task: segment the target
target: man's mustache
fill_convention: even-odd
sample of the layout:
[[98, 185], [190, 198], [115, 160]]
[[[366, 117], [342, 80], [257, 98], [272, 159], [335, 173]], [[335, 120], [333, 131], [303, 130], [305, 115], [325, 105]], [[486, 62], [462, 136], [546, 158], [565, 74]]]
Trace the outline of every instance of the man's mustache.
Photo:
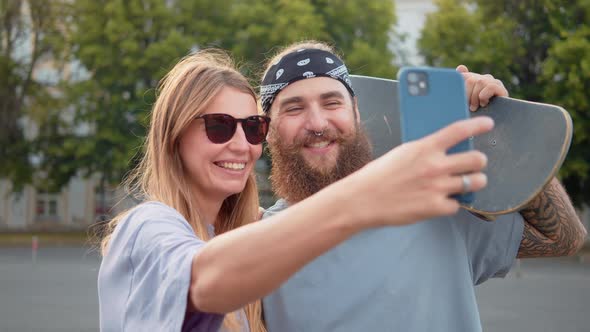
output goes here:
[[335, 129], [327, 129], [323, 131], [321, 136], [316, 136], [314, 131], [307, 131], [303, 136], [296, 139], [293, 143], [293, 147], [301, 147], [312, 144], [325, 141], [340, 143], [344, 142], [347, 138], [342, 134], [338, 133]]

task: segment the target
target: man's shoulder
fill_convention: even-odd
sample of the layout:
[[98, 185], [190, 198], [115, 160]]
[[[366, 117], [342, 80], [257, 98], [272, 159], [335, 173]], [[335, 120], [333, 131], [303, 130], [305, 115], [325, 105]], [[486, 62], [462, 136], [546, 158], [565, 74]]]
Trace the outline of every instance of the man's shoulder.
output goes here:
[[272, 216], [287, 208], [289, 206], [286, 200], [282, 199], [280, 199], [275, 202], [275, 204], [267, 209], [266, 210], [263, 215], [263, 218], [267, 218]]

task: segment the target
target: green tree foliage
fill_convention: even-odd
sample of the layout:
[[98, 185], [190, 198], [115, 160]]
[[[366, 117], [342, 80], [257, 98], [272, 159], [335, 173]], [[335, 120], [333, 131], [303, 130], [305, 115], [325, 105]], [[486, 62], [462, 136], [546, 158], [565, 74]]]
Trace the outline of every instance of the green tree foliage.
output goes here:
[[543, 64], [543, 71], [541, 77], [544, 95], [548, 101], [562, 106], [570, 112], [574, 125], [574, 131], [573, 146], [568, 155], [567, 162], [561, 173], [564, 182], [570, 192], [575, 193], [577, 202], [590, 203], [590, 24], [590, 1], [580, 1], [579, 6], [569, 6], [560, 8], [563, 14], [552, 19], [552, 23], [560, 32], [560, 38], [554, 42], [548, 50], [548, 55]]
[[[72, 2], [70, 10], [72, 19], [68, 42], [72, 51], [72, 59], [80, 62], [86, 77], [70, 83], [67, 88], [67, 96], [71, 105], [75, 110], [75, 126], [88, 127], [87, 132], [72, 136], [61, 151], [68, 150], [74, 155], [63, 157], [78, 161], [72, 165], [86, 175], [99, 174], [101, 186], [118, 183], [129, 167], [129, 162], [139, 151], [141, 139], [145, 135], [146, 115], [153, 102], [157, 83], [176, 61], [186, 54], [201, 40], [207, 40], [198, 35], [195, 30], [206, 23], [206, 12], [191, 18], [184, 9], [195, 2], [184, 1], [179, 3], [156, 0], [106, 0], [102, 1], [80, 0]], [[221, 5], [223, 1], [207, 1], [212, 9], [216, 3]], [[203, 35], [212, 36], [211, 26], [208, 28]], [[58, 185], [64, 185], [69, 179], [64, 176]], [[65, 175], [73, 174], [66, 171]]]
[[486, 1], [480, 0], [437, 0], [438, 10], [428, 16], [419, 43], [419, 48], [427, 63], [432, 65], [452, 67], [462, 63], [466, 65], [473, 71], [492, 74], [504, 82], [512, 97], [560, 105], [568, 110], [574, 120], [574, 140], [567, 159], [560, 172], [560, 176], [577, 205], [590, 203], [590, 119], [589, 115], [590, 63], [590, 2], [586, 0], [567, 1], [563, 0]]
[[231, 50], [235, 56], [247, 60], [255, 70], [248, 72], [255, 81], [259, 80], [260, 67], [269, 56], [279, 47], [304, 39], [317, 39], [331, 43], [342, 52], [348, 66], [352, 73], [385, 77], [394, 77], [396, 69], [393, 65], [394, 57], [390, 42], [396, 20], [393, 1], [370, 0], [366, 1], [326, 0], [302, 0], [298, 1], [280, 0], [249, 0], [237, 2], [230, 14], [236, 28], [221, 46]]
[[[252, 0], [242, 1], [222, 0], [176, 1], [144, 0], [77, 0], [72, 3], [71, 11], [72, 23], [68, 41], [74, 58], [88, 71], [88, 78], [69, 85], [68, 96], [76, 109], [76, 125], [88, 124], [91, 129], [85, 137], [70, 137], [75, 143], [64, 144], [63, 152], [66, 146], [78, 146], [71, 149], [72, 157], [64, 155], [63, 159], [77, 160], [73, 168], [86, 170], [86, 174], [101, 173], [107, 182], [117, 183], [129, 166], [127, 162], [137, 153], [141, 139], [145, 132], [145, 117], [154, 99], [154, 88], [161, 77], [180, 58], [192, 50], [212, 46], [222, 47], [228, 50], [238, 59], [253, 82], [257, 82], [259, 69], [271, 49], [297, 40], [313, 38], [332, 42], [345, 53], [354, 72], [359, 74], [392, 75], [394, 71], [392, 64], [393, 56], [388, 47], [388, 37], [395, 22], [392, 2], [371, 1], [362, 7], [360, 3], [343, 1], [288, 1]], [[62, 180], [58, 185], [64, 185], [72, 169], [62, 166], [64, 176], [53, 176]]]
[[352, 73], [356, 74], [383, 77], [396, 77], [396, 68], [392, 65], [394, 58], [391, 46], [391, 39], [396, 21], [394, 2], [375, 0], [366, 1], [326, 0], [317, 0], [318, 11], [325, 17], [326, 26], [325, 30], [328, 35], [329, 40], [333, 41], [337, 47], [343, 51], [348, 66]]
[[[319, 39], [333, 44], [344, 54], [352, 73], [392, 77], [395, 72], [393, 54], [388, 46], [395, 21], [393, 2], [376, 0], [365, 1], [323, 0], [174, 0], [170, 1], [152, 0], [31, 0], [41, 11], [31, 12], [33, 31], [38, 31], [39, 49], [31, 53], [36, 56], [20, 62], [9, 56], [11, 43], [1, 42], [0, 73], [4, 79], [0, 83], [2, 102], [2, 121], [19, 130], [2, 131], [4, 140], [13, 142], [9, 150], [3, 149], [1, 153], [12, 161], [19, 143], [27, 142], [18, 154], [27, 166], [32, 158], [35, 162], [35, 169], [2, 162], [2, 174], [27, 170], [20, 183], [30, 182], [34, 170], [38, 175], [37, 186], [49, 191], [58, 191], [77, 175], [87, 176], [99, 175], [101, 186], [119, 183], [136, 159], [147, 123], [148, 115], [154, 101], [156, 84], [180, 58], [197, 49], [213, 46], [226, 49], [238, 60], [253, 83], [258, 84], [260, 70], [269, 53], [292, 42], [304, 39]], [[34, 140], [26, 142], [18, 125], [23, 113], [20, 101], [29, 99], [22, 96], [23, 92], [31, 93], [34, 82], [30, 74], [36, 59], [47, 53], [60, 69], [50, 92], [43, 92], [45, 98], [31, 99], [32, 118], [39, 120]], [[0, 0], [3, 28], [25, 30], [25, 22], [16, 8], [22, 1]], [[4, 41], [22, 33], [2, 30], [0, 40]], [[44, 49], [49, 36], [54, 36], [49, 50]], [[59, 15], [50, 15], [58, 3]], [[12, 100], [5, 96], [19, 96]]]
[[[363, 1], [331, 0], [245, 0], [236, 2], [229, 12], [228, 18], [234, 25], [229, 34], [218, 45], [224, 48], [230, 50], [235, 57], [242, 60], [245, 65], [244, 72], [255, 87], [259, 84], [266, 60], [276, 53], [279, 48], [300, 40], [313, 39], [324, 41], [336, 47], [343, 57], [351, 73], [356, 74], [383, 77], [395, 77], [394, 54], [391, 48], [391, 39], [394, 33], [393, 28], [396, 22], [394, 1], [371, 0]], [[269, 158], [266, 154], [262, 157], [270, 164]]]
[[51, 104], [54, 97], [50, 90], [53, 82], [44, 81], [39, 73], [49, 57], [55, 56], [60, 44], [60, 11], [61, 5], [60, 1], [38, 0], [25, 1], [15, 0], [0, 0], [0, 60], [0, 177], [11, 180], [14, 190], [19, 191], [25, 184], [33, 181], [33, 166], [30, 159], [34, 151], [33, 142], [25, 137], [25, 126], [34, 127], [40, 124], [33, 121]]

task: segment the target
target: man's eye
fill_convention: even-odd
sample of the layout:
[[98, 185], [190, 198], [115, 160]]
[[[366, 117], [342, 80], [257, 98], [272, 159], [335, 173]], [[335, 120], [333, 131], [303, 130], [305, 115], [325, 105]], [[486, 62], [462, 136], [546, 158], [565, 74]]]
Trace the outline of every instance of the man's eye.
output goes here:
[[331, 101], [329, 102], [328, 102], [324, 105], [327, 106], [333, 107], [338, 106], [342, 104], [338, 101]]
[[287, 113], [290, 113], [300, 111], [304, 108], [301, 107], [292, 107], [285, 109], [286, 114]]

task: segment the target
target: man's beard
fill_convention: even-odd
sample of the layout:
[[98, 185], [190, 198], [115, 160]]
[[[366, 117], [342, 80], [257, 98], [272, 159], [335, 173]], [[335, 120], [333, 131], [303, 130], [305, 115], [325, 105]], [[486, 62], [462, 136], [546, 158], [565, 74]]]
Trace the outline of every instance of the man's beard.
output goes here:
[[[345, 177], [366, 165], [372, 158], [371, 146], [367, 135], [360, 125], [354, 132], [347, 136], [342, 136], [332, 131], [324, 131], [323, 135], [319, 138], [310, 133], [290, 144], [281, 142], [280, 138], [268, 146], [272, 157], [272, 166], [270, 179], [274, 193], [292, 203], [296, 203], [314, 194], [323, 188]], [[332, 167], [316, 167], [309, 165], [300, 152], [306, 144], [319, 141], [317, 139], [333, 141], [339, 145], [338, 157]]]

